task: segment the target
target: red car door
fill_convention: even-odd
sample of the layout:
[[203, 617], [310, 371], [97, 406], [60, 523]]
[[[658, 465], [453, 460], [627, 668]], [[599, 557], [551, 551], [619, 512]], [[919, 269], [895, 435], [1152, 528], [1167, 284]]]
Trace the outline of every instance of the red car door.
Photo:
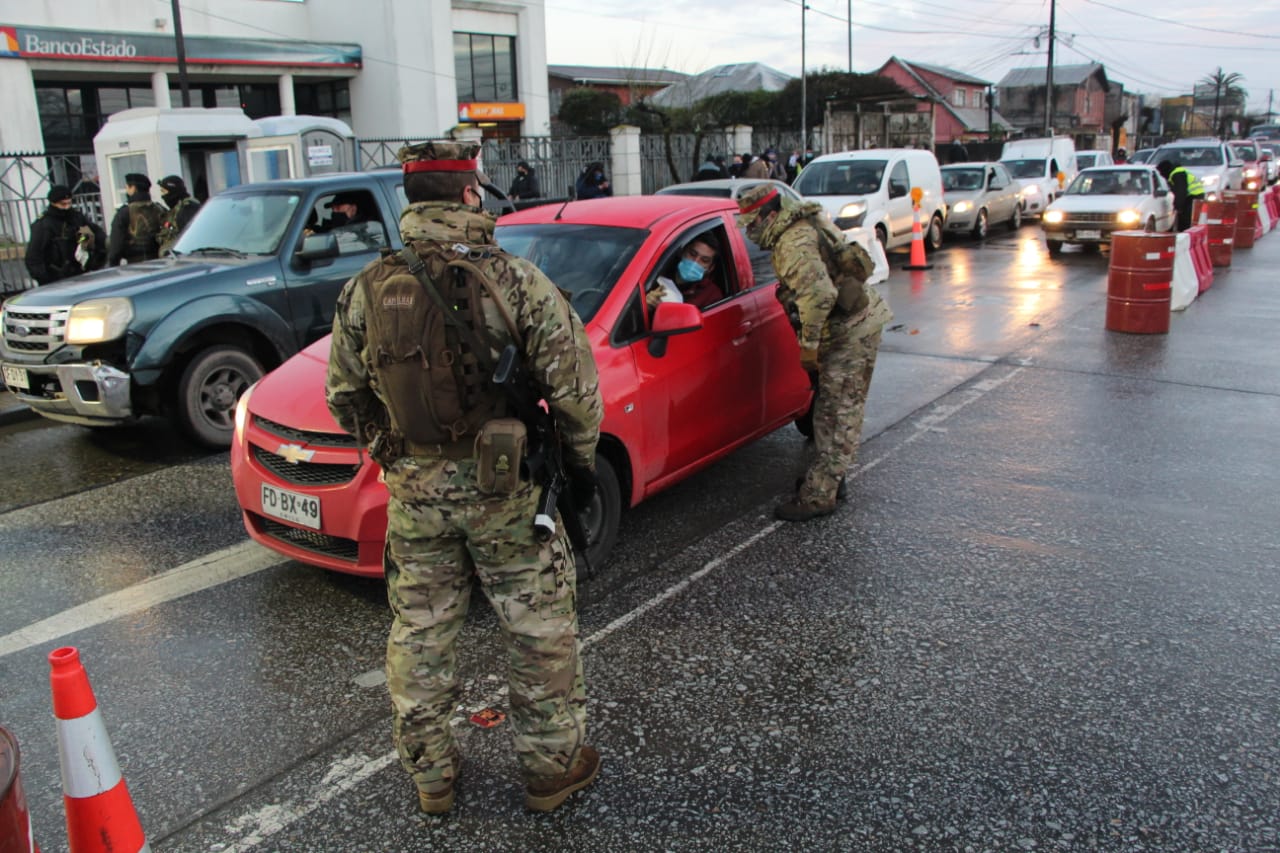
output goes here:
[[[665, 351], [655, 355], [647, 336], [630, 344], [638, 379], [638, 406], [644, 428], [644, 480], [656, 487], [688, 467], [725, 452], [735, 442], [759, 428], [763, 415], [762, 371], [764, 366], [757, 331], [756, 301], [752, 293], [738, 291], [737, 281], [730, 281], [732, 263], [718, 263], [715, 272], [727, 297], [701, 310], [702, 328], [666, 338]], [[643, 288], [647, 291], [693, 234], [686, 231], [676, 238], [645, 279]], [[720, 245], [729, 246], [721, 226]]]

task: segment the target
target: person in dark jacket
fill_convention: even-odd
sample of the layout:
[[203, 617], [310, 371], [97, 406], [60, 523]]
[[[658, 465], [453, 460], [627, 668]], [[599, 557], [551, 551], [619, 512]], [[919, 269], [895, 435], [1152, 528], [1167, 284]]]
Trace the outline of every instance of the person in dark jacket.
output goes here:
[[121, 262], [136, 263], [157, 258], [159, 254], [159, 238], [166, 212], [163, 207], [151, 200], [149, 179], [145, 174], [131, 173], [126, 176], [127, 202], [117, 210], [112, 220], [107, 257], [107, 266], [118, 266]]
[[1194, 202], [1205, 198], [1204, 188], [1198, 177], [1181, 165], [1175, 165], [1172, 161], [1164, 160], [1157, 165], [1157, 171], [1165, 178], [1174, 194], [1174, 206], [1177, 213], [1177, 231], [1185, 231], [1191, 227]]
[[[103, 229], [90, 221], [83, 213], [72, 206], [72, 193], [65, 185], [54, 185], [46, 196], [50, 207], [32, 224], [25, 257], [25, 264], [30, 275], [38, 284], [43, 285], [100, 268], [105, 265], [107, 236]], [[77, 258], [77, 249], [84, 260]]]
[[513, 181], [507, 194], [510, 199], [535, 199], [540, 198], [542, 194], [535, 170], [527, 161], [522, 160], [517, 163], [517, 176]]
[[698, 181], [713, 180], [730, 177], [727, 171], [724, 167], [724, 159], [722, 155], [717, 157], [709, 157], [704, 161], [695, 175], [694, 180]]
[[162, 200], [169, 209], [164, 219], [160, 237], [160, 253], [162, 254], [169, 249], [194, 216], [200, 207], [200, 202], [190, 196], [182, 178], [177, 175], [169, 175], [157, 182], [162, 192]]
[[613, 196], [613, 191], [605, 174], [603, 164], [599, 162], [593, 162], [584, 169], [577, 180], [575, 190], [578, 199], [590, 199]]

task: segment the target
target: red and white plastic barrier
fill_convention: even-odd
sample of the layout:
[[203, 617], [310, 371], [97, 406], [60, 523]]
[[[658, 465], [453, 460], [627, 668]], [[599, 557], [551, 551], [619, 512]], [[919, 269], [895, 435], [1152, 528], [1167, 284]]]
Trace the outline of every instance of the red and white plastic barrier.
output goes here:
[[1196, 298], [1200, 291], [1197, 267], [1191, 252], [1191, 235], [1185, 231], [1176, 235], [1174, 264], [1171, 285], [1170, 311], [1180, 311], [1186, 309]]
[[1198, 293], [1202, 293], [1213, 285], [1214, 277], [1214, 268], [1209, 251], [1208, 240], [1208, 229], [1206, 225], [1194, 225], [1185, 232], [1188, 236], [1190, 241], [1189, 250], [1193, 263], [1198, 285]]
[[52, 700], [56, 721], [70, 853], [151, 853], [122, 775], [77, 649], [64, 646], [50, 653]]
[[20, 774], [21, 766], [20, 753], [16, 739], [6, 728], [0, 727], [0, 851], [7, 853], [40, 853], [35, 843]]

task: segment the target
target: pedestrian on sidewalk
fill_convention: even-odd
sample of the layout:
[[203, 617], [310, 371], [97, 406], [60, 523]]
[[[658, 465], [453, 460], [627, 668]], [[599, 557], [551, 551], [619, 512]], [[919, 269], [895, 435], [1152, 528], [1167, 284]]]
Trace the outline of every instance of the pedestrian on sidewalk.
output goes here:
[[72, 192], [65, 185], [54, 185], [47, 194], [48, 208], [32, 225], [25, 255], [25, 264], [29, 274], [40, 286], [103, 267], [106, 261], [107, 239], [105, 231], [72, 206]]

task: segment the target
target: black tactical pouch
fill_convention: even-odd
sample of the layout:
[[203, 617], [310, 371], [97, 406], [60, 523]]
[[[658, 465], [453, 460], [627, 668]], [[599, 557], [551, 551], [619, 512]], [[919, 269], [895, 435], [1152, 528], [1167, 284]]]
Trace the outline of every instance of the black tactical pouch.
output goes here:
[[522, 421], [512, 418], [501, 418], [487, 421], [482, 426], [477, 436], [475, 445], [477, 464], [477, 484], [480, 491], [488, 495], [508, 495], [514, 493], [520, 485], [520, 473], [527, 446], [527, 429]]

